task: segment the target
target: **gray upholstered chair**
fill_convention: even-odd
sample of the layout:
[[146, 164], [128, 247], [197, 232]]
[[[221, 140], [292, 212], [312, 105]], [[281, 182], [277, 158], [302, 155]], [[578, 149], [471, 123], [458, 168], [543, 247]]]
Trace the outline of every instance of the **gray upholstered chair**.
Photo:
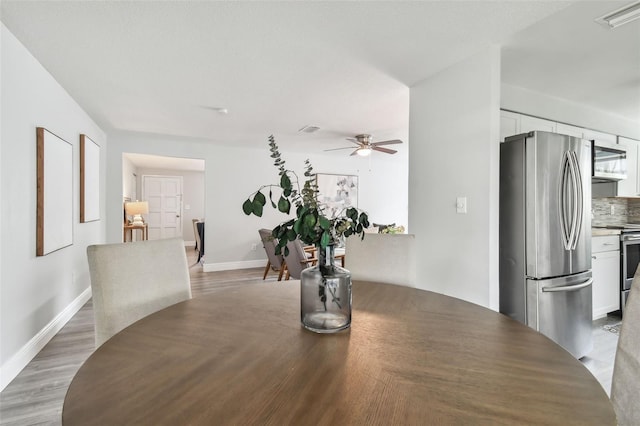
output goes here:
[[372, 234], [365, 234], [364, 240], [356, 234], [346, 239], [346, 259], [345, 267], [351, 272], [353, 280], [377, 282], [395, 284], [411, 287], [416, 287], [415, 235], [409, 234]]
[[268, 261], [263, 274], [263, 280], [265, 280], [268, 273], [271, 270], [278, 272], [278, 281], [281, 281], [284, 271], [283, 256], [275, 254], [276, 244], [276, 240], [272, 235], [272, 231], [268, 229], [259, 229], [259, 234], [264, 248], [267, 255]]
[[94, 314], [96, 348], [111, 337], [129, 325], [142, 318], [166, 307], [191, 298], [190, 280], [183, 239], [178, 238], [115, 244], [92, 245], [87, 248], [87, 254], [90, 272]]
[[300, 239], [295, 239], [297, 240], [287, 242], [287, 246], [289, 253], [283, 257], [286, 265], [286, 279], [294, 278], [295, 279], [300, 279], [301, 272], [308, 267], [315, 265], [317, 259], [313, 256], [311, 251], [306, 249]]
[[622, 426], [633, 425], [640, 425], [640, 266], [634, 276], [630, 293], [626, 305], [616, 353], [612, 380], [611, 399], [617, 416], [618, 424]]

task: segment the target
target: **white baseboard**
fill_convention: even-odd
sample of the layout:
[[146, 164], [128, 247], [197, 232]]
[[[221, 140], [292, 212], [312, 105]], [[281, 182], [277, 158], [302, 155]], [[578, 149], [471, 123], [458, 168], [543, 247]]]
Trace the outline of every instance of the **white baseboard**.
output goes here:
[[203, 272], [211, 272], [229, 270], [245, 269], [250, 268], [265, 267], [267, 259], [243, 261], [230, 262], [212, 263], [203, 263]]
[[12, 357], [0, 367], [0, 391], [2, 391], [43, 348], [83, 306], [91, 297], [91, 288], [89, 287], [84, 291], [43, 328]]
[[196, 243], [195, 241], [186, 241], [185, 239], [184, 244], [184, 246], [187, 247], [194, 247]]

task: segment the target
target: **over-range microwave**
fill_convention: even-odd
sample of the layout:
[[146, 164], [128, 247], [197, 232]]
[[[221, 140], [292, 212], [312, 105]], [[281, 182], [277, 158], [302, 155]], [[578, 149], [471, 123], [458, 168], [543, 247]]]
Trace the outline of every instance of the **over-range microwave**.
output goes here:
[[622, 145], [602, 142], [593, 140], [592, 143], [592, 182], [598, 182], [619, 181], [627, 178], [627, 155], [626, 148]]

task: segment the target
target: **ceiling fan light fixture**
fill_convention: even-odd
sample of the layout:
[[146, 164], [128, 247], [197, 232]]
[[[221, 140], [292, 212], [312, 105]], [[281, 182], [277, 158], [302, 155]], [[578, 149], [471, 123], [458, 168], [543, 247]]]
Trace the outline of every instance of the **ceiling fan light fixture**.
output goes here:
[[360, 156], [367, 156], [371, 154], [372, 149], [367, 147], [362, 147], [357, 150], [357, 154]]
[[298, 132], [311, 133], [313, 133], [319, 130], [320, 129], [318, 126], [306, 125], [304, 126], [298, 130]]
[[611, 29], [615, 28], [640, 18], [640, 1], [633, 3], [616, 10], [596, 19], [595, 22]]

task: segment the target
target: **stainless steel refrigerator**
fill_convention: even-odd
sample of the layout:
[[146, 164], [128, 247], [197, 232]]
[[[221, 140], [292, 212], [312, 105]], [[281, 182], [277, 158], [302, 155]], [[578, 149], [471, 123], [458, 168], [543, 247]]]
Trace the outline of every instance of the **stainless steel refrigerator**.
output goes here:
[[530, 326], [553, 340], [577, 358], [581, 358], [592, 349], [591, 207], [591, 141], [569, 136], [540, 131], [535, 131], [506, 138], [500, 150], [500, 312]]

